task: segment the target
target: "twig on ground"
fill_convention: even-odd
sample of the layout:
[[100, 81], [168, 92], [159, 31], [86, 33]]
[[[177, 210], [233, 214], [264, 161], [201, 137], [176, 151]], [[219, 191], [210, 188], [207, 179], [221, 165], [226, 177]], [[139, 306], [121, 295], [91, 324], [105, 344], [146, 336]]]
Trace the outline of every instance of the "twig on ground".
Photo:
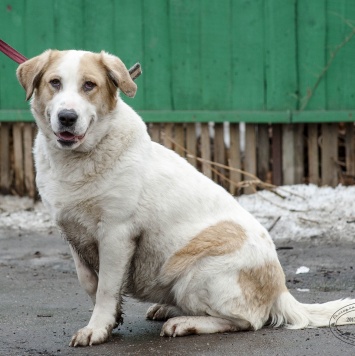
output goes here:
[[273, 222], [268, 229], [269, 234], [273, 228], [274, 228], [277, 223], [281, 218], [281, 216], [278, 216]]

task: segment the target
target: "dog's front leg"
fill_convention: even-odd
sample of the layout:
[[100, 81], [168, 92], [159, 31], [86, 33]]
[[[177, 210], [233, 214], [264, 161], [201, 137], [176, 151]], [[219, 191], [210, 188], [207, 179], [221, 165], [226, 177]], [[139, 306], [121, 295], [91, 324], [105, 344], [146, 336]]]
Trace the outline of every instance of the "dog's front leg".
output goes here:
[[73, 247], [69, 244], [70, 249], [73, 257], [76, 269], [79, 282], [81, 286], [87, 293], [90, 297], [95, 306], [96, 295], [98, 283], [98, 278], [96, 272], [89, 267], [89, 266], [84, 263]]
[[134, 243], [127, 234], [120, 234], [116, 229], [116, 233], [112, 236], [108, 235], [99, 241], [99, 278], [95, 304], [92, 316], [87, 326], [77, 331], [71, 339], [70, 346], [84, 346], [98, 344], [105, 342], [109, 337], [121, 313], [121, 291], [124, 276], [134, 250]]

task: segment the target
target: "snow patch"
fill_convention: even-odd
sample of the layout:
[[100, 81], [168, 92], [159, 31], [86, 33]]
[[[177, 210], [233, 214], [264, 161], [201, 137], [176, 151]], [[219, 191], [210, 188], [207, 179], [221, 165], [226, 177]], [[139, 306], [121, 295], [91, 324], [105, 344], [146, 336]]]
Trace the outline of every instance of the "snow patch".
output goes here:
[[331, 241], [337, 240], [348, 241], [355, 241], [355, 186], [337, 186], [336, 188], [326, 187], [318, 187], [314, 185], [294, 185], [292, 186], [283, 186], [276, 189], [277, 195], [272, 192], [264, 190], [252, 195], [244, 195], [238, 198], [239, 203], [247, 210], [256, 217], [263, 226], [269, 230], [270, 234], [275, 241], [286, 240], [309, 240], [315, 238], [322, 238], [322, 240]]
[[[289, 240], [309, 240], [315, 238], [320, 238], [325, 241], [341, 240], [346, 241], [355, 241], [355, 186], [339, 186], [335, 188], [327, 187], [318, 187], [314, 185], [295, 185], [278, 187], [276, 193], [264, 190], [252, 195], [244, 195], [237, 198], [238, 202], [247, 210], [256, 217], [265, 228], [269, 230], [272, 237], [275, 241]], [[41, 202], [34, 203], [31, 199], [0, 195], [0, 228], [5, 228], [37, 231], [50, 229], [54, 226], [48, 213]]]
[[304, 274], [309, 272], [310, 270], [311, 269], [305, 266], [303, 266], [299, 267], [296, 271], [296, 274]]

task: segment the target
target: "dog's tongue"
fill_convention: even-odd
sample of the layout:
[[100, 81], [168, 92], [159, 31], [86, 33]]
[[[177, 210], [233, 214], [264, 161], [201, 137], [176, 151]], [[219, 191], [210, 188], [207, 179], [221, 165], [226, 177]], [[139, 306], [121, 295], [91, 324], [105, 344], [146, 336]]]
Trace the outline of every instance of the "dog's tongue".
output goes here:
[[69, 132], [65, 131], [66, 132], [61, 132], [57, 134], [59, 138], [65, 141], [72, 141], [76, 139], [76, 136]]

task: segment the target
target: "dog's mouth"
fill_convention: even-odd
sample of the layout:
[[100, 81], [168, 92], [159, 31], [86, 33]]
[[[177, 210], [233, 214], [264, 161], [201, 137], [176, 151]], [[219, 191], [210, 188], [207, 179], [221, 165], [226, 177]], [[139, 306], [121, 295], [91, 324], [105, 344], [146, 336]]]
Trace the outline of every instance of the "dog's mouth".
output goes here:
[[57, 141], [61, 144], [67, 146], [69, 146], [83, 140], [84, 136], [85, 138], [85, 134], [83, 135], [76, 135], [68, 131], [62, 131], [64, 132], [59, 132], [55, 133], [58, 139]]

